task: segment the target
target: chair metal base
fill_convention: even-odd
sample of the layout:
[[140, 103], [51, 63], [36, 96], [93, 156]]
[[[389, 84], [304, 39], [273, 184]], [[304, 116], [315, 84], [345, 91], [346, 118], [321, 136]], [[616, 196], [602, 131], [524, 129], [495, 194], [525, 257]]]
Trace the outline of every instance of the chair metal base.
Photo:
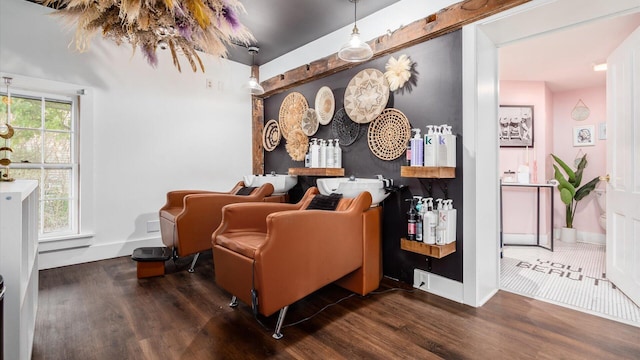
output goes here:
[[232, 296], [231, 302], [229, 304], [230, 307], [237, 307], [238, 305], [238, 301], [236, 296]]
[[195, 272], [194, 268], [197, 261], [200, 255], [200, 253], [197, 253], [194, 257], [194, 258], [189, 269], [188, 270], [189, 273], [193, 273]]
[[281, 339], [284, 336], [281, 332], [281, 330], [287, 310], [288, 310], [288, 306], [285, 306], [280, 310], [276, 326], [274, 333], [272, 337], [277, 340]]

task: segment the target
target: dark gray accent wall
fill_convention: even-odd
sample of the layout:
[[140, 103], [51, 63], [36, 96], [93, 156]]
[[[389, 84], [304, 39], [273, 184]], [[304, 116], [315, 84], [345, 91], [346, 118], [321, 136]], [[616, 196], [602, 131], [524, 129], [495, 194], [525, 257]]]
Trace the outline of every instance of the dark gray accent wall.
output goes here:
[[[343, 100], [346, 87], [353, 76], [363, 69], [374, 68], [383, 72], [390, 56], [398, 57], [403, 54], [408, 55], [414, 64], [414, 72], [409, 84], [397, 91], [391, 93], [387, 107], [399, 109], [407, 116], [413, 128], [420, 128], [425, 134], [427, 125], [450, 124], [457, 137], [457, 159], [456, 178], [449, 180], [435, 180], [400, 178], [400, 167], [405, 164], [405, 155], [393, 161], [381, 161], [369, 150], [367, 139], [368, 125], [361, 125], [360, 136], [351, 146], [342, 146], [345, 176], [354, 175], [358, 177], [374, 177], [379, 174], [394, 179], [395, 185], [401, 185], [402, 189], [393, 194], [383, 202], [383, 271], [386, 276], [409, 283], [413, 283], [413, 268], [419, 268], [458, 281], [462, 281], [462, 208], [462, 136], [462, 60], [461, 31], [456, 31], [383, 57], [359, 65], [355, 67], [303, 85], [286, 92], [272, 96], [264, 101], [265, 121], [278, 118], [280, 105], [287, 94], [293, 91], [302, 93], [313, 109], [317, 91], [323, 86], [329, 86], [333, 91], [336, 101], [336, 111], [343, 107]], [[427, 195], [430, 189], [434, 198], [443, 197], [446, 191], [458, 212], [456, 252], [441, 259], [435, 259], [409, 252], [400, 249], [400, 237], [407, 236], [406, 216], [409, 204], [404, 201], [414, 195]], [[287, 173], [290, 167], [304, 167], [304, 163], [292, 161], [285, 148], [285, 142], [284, 138], [274, 151], [265, 153], [265, 172]], [[300, 177], [299, 185], [291, 193], [292, 200], [299, 199], [305, 189], [315, 184], [315, 177]], [[330, 124], [321, 127], [313, 137], [327, 139], [334, 138]]]

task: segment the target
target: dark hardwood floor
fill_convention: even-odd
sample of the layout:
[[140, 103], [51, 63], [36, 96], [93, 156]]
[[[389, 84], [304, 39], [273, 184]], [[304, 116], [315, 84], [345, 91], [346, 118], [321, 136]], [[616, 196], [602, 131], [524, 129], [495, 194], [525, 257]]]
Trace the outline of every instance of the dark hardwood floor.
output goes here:
[[[166, 276], [137, 280], [135, 263], [127, 257], [40, 271], [39, 303], [32, 359], [393, 359], [640, 359], [640, 329], [612, 321], [501, 291], [482, 307], [473, 308], [420, 291], [390, 290], [396, 283], [386, 280], [377, 295], [349, 297], [307, 321], [284, 329], [284, 338], [275, 341], [271, 336], [276, 317], [260, 318], [271, 329], [265, 330], [253, 317], [250, 309], [245, 303], [234, 309], [228, 306], [230, 296], [215, 285], [211, 255], [205, 254], [193, 274], [186, 272], [187, 258], [176, 268], [169, 268]], [[349, 291], [330, 285], [290, 307], [285, 323], [289, 324], [308, 317], [323, 307], [349, 295]]]

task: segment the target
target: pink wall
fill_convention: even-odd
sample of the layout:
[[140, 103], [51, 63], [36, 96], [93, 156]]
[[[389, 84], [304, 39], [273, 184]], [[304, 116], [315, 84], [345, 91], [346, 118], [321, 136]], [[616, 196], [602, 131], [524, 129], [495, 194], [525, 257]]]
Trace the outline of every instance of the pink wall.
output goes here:
[[[534, 109], [533, 119], [534, 141], [533, 148], [528, 149], [529, 167], [531, 172], [530, 183], [546, 183], [552, 174], [548, 174], [547, 168], [548, 156], [552, 148], [552, 142], [549, 135], [552, 131], [552, 95], [544, 82], [520, 81], [500, 81], [500, 105], [533, 105]], [[508, 234], [528, 234], [535, 233], [537, 215], [535, 189], [508, 188], [503, 187], [503, 231]], [[509, 170], [516, 171], [519, 165], [526, 163], [527, 157], [527, 148], [500, 148], [499, 154], [500, 170], [500, 175]], [[547, 190], [541, 190], [541, 234], [548, 230], [549, 208], [548, 202], [549, 196]], [[534, 181], [534, 171], [538, 181]]]
[[[537, 159], [537, 183], [543, 183], [553, 178], [553, 161], [549, 153], [555, 154], [570, 164], [580, 150], [587, 155], [589, 163], [584, 173], [583, 184], [595, 177], [606, 173], [606, 140], [598, 140], [599, 124], [606, 121], [606, 90], [604, 86], [557, 93], [551, 93], [543, 82], [511, 81], [500, 81], [500, 105], [534, 105], [534, 145], [529, 154], [530, 166], [533, 172], [533, 159]], [[535, 233], [535, 197], [532, 191], [510, 188], [503, 192], [503, 210], [504, 216], [503, 231], [508, 234], [526, 234]], [[600, 213], [593, 193], [580, 202], [574, 221], [574, 227], [580, 232], [604, 234], [604, 230], [599, 225], [598, 220]], [[526, 151], [521, 148], [501, 148], [499, 152], [500, 166], [500, 175], [507, 170], [517, 170], [517, 166], [526, 161]], [[595, 146], [573, 147], [573, 127], [579, 125], [595, 125]], [[554, 227], [559, 228], [565, 225], [565, 209], [560, 200], [558, 192], [554, 190], [555, 201], [554, 218]], [[590, 110], [590, 115], [585, 121], [576, 121], [571, 118], [571, 113], [580, 98]], [[548, 209], [548, 194], [544, 191], [541, 195], [541, 208], [542, 230], [547, 229]]]
[[[599, 123], [606, 122], [606, 86], [601, 87], [594, 87], [558, 93], [554, 94], [553, 114], [554, 122], [553, 153], [571, 165], [580, 150], [587, 155], [588, 164], [584, 172], [582, 185], [597, 176], [606, 175], [606, 140], [599, 140]], [[579, 231], [604, 234], [604, 230], [598, 224], [600, 213], [594, 193], [592, 193], [580, 202], [574, 220], [574, 227]], [[595, 146], [573, 147], [573, 127], [584, 125], [595, 125]], [[580, 99], [590, 109], [590, 115], [586, 120], [580, 121], [573, 120], [571, 116], [572, 111]], [[564, 206], [557, 195], [557, 204], [555, 208], [555, 221], [562, 225], [565, 223]]]

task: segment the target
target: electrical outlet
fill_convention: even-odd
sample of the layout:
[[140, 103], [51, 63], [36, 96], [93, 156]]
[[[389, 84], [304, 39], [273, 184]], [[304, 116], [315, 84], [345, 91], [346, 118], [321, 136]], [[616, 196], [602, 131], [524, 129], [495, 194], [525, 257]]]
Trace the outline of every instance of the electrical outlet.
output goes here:
[[160, 227], [158, 219], [153, 221], [147, 221], [147, 233], [158, 232], [160, 231]]
[[423, 290], [427, 290], [430, 288], [429, 279], [430, 281], [429, 273], [425, 271], [417, 269], [414, 269], [414, 288], [417, 288]]
[[206, 88], [208, 89], [212, 89], [213, 87], [213, 80], [211, 79], [206, 79]]

